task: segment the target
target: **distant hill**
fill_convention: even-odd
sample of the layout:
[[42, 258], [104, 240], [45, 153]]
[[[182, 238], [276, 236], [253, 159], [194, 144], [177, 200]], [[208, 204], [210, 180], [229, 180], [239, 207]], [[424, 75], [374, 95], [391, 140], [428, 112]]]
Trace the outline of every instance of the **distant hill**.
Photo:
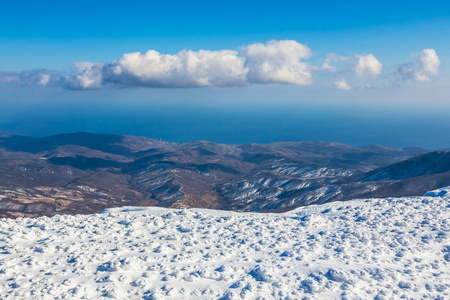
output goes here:
[[363, 177], [362, 181], [398, 180], [407, 179], [420, 176], [443, 173], [449, 171], [450, 171], [450, 151], [437, 151], [422, 155], [382, 168], [370, 172]]
[[97, 212], [105, 208], [130, 205], [174, 207], [196, 207], [243, 211], [285, 211], [299, 206], [366, 197], [383, 197], [409, 195], [420, 195], [429, 190], [450, 185], [450, 156], [448, 151], [430, 151], [419, 148], [396, 149], [377, 145], [355, 147], [339, 143], [318, 141], [263, 144], [228, 145], [202, 141], [187, 143], [173, 143], [142, 137], [79, 132], [39, 138], [34, 138], [4, 134], [0, 136], [0, 216], [8, 217], [87, 213]]

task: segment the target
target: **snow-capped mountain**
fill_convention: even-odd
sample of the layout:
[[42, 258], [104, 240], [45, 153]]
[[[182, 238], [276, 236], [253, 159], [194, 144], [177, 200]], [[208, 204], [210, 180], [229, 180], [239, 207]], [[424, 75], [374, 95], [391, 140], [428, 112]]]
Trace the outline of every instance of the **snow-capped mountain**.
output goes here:
[[314, 205], [279, 214], [244, 213], [212, 210], [127, 207], [109, 209], [97, 214], [32, 218], [0, 219], [0, 296], [4, 299], [285, 299], [450, 299], [450, 187], [429, 192], [424, 197], [410, 197], [360, 200]]

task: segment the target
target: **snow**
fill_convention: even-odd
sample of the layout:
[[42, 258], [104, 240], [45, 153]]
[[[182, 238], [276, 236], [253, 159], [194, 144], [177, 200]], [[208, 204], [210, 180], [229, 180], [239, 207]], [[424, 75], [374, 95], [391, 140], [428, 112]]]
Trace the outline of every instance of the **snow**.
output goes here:
[[282, 214], [243, 213], [208, 210], [175, 210], [151, 207], [147, 208], [130, 207], [110, 209], [95, 215], [62, 216], [34, 218], [0, 219], [0, 294], [2, 299], [100, 299], [104, 298], [133, 299], [385, 299], [413, 298], [450, 299], [450, 188], [428, 192], [425, 197], [415, 197], [357, 200], [305, 207]]

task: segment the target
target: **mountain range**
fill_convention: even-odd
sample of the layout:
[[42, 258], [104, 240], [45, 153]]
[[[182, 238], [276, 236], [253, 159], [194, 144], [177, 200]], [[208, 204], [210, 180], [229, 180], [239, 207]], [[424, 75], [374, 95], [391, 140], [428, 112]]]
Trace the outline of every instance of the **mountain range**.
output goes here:
[[188, 143], [174, 143], [143, 137], [119, 135], [95, 134], [81, 132], [36, 138], [4, 134], [0, 134], [0, 217], [47, 216], [58, 214], [84, 214], [98, 212], [106, 208], [125, 206], [156, 206], [178, 208], [205, 208], [240, 211], [280, 212], [308, 205], [362, 198], [423, 195], [426, 191], [450, 185], [450, 151], [431, 151], [420, 148], [398, 149], [375, 145], [356, 147], [338, 143], [321, 141], [231, 145], [200, 141]]

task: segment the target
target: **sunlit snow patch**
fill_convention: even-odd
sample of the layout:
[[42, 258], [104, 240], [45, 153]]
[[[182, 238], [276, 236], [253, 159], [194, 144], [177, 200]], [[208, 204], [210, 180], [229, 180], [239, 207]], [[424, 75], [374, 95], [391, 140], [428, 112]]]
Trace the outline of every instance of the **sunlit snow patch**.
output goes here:
[[147, 208], [126, 207], [109, 209], [95, 215], [60, 216], [35, 218], [0, 219], [0, 299], [269, 299], [392, 299], [411, 298], [450, 299], [450, 197], [449, 188], [429, 192], [423, 197], [358, 200], [305, 207], [281, 214], [241, 213], [198, 209], [184, 210], [151, 207]]

